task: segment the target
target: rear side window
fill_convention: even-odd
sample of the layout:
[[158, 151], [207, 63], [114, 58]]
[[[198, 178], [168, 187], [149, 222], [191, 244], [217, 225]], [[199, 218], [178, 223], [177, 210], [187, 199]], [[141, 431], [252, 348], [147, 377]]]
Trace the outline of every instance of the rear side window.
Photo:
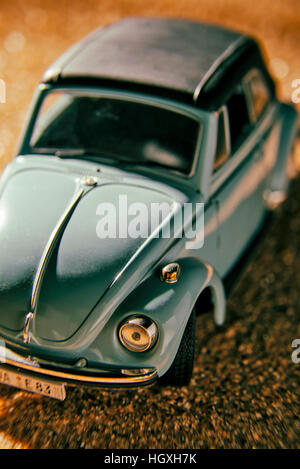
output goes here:
[[249, 96], [249, 105], [251, 113], [251, 117], [253, 122], [257, 121], [263, 112], [270, 100], [270, 92], [267, 85], [265, 80], [262, 74], [259, 70], [254, 70], [249, 73], [245, 79], [247, 89]]
[[227, 102], [227, 107], [229, 123], [231, 143], [232, 152], [234, 152], [243, 142], [250, 132], [252, 127], [251, 122], [248, 106], [247, 99], [242, 85], [239, 85], [235, 90]]

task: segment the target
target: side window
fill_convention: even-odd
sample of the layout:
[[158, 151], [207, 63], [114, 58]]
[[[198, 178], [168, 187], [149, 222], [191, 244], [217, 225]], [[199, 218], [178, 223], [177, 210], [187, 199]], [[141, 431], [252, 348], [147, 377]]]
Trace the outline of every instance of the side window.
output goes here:
[[224, 105], [220, 110], [218, 114], [218, 131], [216, 147], [216, 151], [214, 163], [213, 168], [213, 172], [216, 172], [227, 160], [229, 156], [230, 152], [230, 147], [228, 127], [228, 117], [227, 110]]
[[227, 106], [229, 123], [231, 143], [231, 147], [233, 152], [238, 148], [251, 131], [251, 121], [248, 109], [248, 105], [246, 96], [242, 85], [239, 85], [235, 90], [227, 102]]
[[259, 70], [253, 70], [246, 76], [245, 81], [246, 85], [249, 96], [249, 105], [251, 113], [251, 117], [253, 122], [257, 121], [266, 107], [270, 100], [270, 93], [268, 87], [264, 78], [262, 74]]

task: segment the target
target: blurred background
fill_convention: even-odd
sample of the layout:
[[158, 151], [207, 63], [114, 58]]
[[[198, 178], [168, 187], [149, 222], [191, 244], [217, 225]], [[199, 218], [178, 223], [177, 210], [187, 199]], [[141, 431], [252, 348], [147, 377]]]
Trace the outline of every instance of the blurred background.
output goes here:
[[[294, 183], [291, 197], [271, 230], [271, 235], [262, 247], [261, 253], [248, 270], [229, 305], [231, 321], [227, 330], [216, 333], [210, 318], [199, 317], [199, 349], [201, 356], [197, 361], [191, 386], [178, 390], [169, 388], [115, 393], [71, 390], [63, 403], [0, 386], [0, 447], [115, 448], [299, 447], [300, 433], [299, 365], [292, 364], [290, 344], [292, 340], [300, 337], [299, 314], [300, 257], [299, 252], [300, 220], [299, 180]], [[0, 103], [0, 170], [4, 168], [14, 155], [20, 131], [34, 91], [45, 69], [67, 48], [93, 29], [131, 15], [156, 16], [173, 16], [216, 23], [253, 35], [260, 41], [268, 67], [276, 81], [278, 94], [285, 101], [293, 100], [300, 112], [300, 0], [152, 0], [148, 2], [144, 0], [26, 0], [0, 0], [0, 78], [6, 84], [6, 103]], [[296, 164], [300, 170], [299, 145], [295, 153]]]
[[173, 16], [217, 23], [255, 36], [262, 44], [269, 68], [278, 85], [278, 93], [282, 99], [290, 101], [293, 93], [300, 102], [300, 94], [294, 86], [300, 87], [300, 0], [258, 0], [254, 1], [226, 0], [154, 0], [150, 2], [143, 0], [60, 0], [59, 2], [51, 0], [12, 0], [8, 2], [0, 0], [0, 78], [6, 82], [6, 104], [0, 104], [0, 165], [1, 169], [12, 157], [16, 147], [16, 143], [34, 90], [40, 79], [44, 70], [68, 47], [98, 26], [108, 24], [125, 16], [134, 15], [156, 16], [160, 15]]

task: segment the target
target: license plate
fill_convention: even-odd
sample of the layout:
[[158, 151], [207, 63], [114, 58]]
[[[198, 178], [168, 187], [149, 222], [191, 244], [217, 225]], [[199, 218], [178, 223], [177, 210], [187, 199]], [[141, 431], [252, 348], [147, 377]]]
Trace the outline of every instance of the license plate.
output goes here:
[[49, 397], [61, 400], [64, 400], [66, 396], [65, 388], [65, 384], [33, 377], [25, 374], [23, 372], [11, 371], [0, 367], [0, 383], [15, 387], [24, 390], [48, 396]]

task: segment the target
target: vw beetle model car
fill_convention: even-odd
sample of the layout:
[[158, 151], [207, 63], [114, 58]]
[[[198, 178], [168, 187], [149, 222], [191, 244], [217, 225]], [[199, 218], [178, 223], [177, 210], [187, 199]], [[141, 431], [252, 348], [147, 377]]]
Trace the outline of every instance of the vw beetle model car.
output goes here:
[[[277, 206], [286, 197], [289, 181], [289, 164], [296, 128], [297, 115], [293, 107], [277, 100], [274, 83], [267, 70], [257, 42], [250, 37], [212, 25], [175, 19], [129, 18], [95, 31], [62, 55], [46, 72], [36, 92], [17, 155], [2, 174], [0, 187], [0, 294], [1, 382], [62, 399], [68, 384], [84, 384], [110, 386], [132, 386], [149, 384], [159, 379], [168, 384], [183, 385], [189, 383], [193, 368], [195, 329], [195, 310], [201, 310], [208, 291], [212, 299], [214, 320], [219, 326], [225, 322], [225, 282], [262, 228], [268, 210]], [[150, 208], [162, 204], [170, 208], [153, 223], [147, 235], [131, 236], [125, 230], [124, 200], [131, 215], [139, 212], [148, 217]], [[110, 226], [110, 218], [100, 221], [102, 203], [116, 214], [116, 236], [98, 236], [105, 223]], [[188, 238], [186, 228], [179, 237], [175, 226], [187, 205], [189, 216], [180, 218], [194, 236]], [[174, 228], [170, 236], [161, 236], [167, 223]]]

